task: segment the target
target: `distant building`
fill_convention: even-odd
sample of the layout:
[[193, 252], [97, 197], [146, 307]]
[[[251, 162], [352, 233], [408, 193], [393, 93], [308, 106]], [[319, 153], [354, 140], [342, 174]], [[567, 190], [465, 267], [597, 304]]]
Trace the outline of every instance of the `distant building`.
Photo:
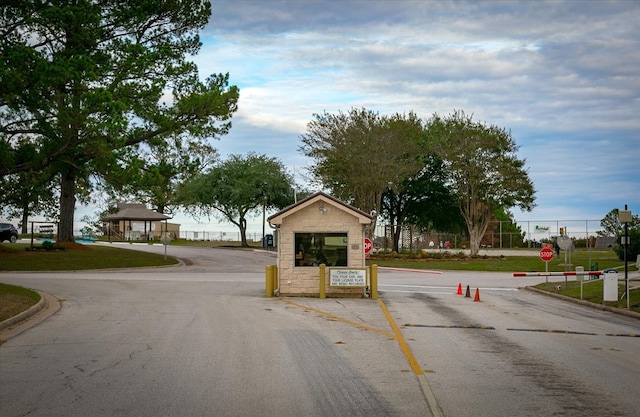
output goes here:
[[611, 248], [615, 246], [616, 246], [617, 242], [615, 237], [608, 237], [598, 236], [596, 239], [595, 248]]
[[179, 236], [180, 224], [170, 223], [166, 221], [172, 217], [147, 209], [145, 204], [117, 203], [118, 212], [113, 214], [102, 216], [101, 219], [106, 225], [106, 234], [110, 239], [131, 241], [132, 240], [151, 240], [160, 238], [163, 232], [168, 232], [173, 240]]

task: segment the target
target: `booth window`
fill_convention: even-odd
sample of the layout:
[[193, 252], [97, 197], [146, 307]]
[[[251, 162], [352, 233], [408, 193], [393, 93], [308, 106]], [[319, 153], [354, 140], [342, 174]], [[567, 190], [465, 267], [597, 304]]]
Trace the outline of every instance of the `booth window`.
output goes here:
[[330, 266], [347, 266], [348, 237], [346, 232], [339, 233], [295, 233], [295, 266], [316, 266], [323, 264]]

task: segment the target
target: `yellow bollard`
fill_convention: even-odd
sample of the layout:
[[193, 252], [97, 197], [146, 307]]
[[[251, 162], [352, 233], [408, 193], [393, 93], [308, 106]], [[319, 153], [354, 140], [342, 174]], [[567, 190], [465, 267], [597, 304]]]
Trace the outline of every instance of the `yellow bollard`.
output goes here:
[[266, 265], [265, 270], [266, 279], [265, 290], [265, 296], [268, 298], [273, 297], [274, 289], [274, 278], [273, 280], [274, 265]]
[[278, 267], [275, 263], [274, 265], [272, 265], [273, 272], [272, 273], [273, 291], [274, 289], [273, 294], [277, 296], [280, 295], [275, 292], [279, 291], [278, 278]]
[[377, 300], [378, 298], [377, 285], [378, 279], [378, 265], [374, 264], [370, 266], [370, 289], [371, 299], [373, 300]]
[[326, 265], [324, 264], [320, 264], [319, 269], [319, 298], [323, 299], [326, 298], [325, 282], [326, 278], [325, 277], [325, 273]]

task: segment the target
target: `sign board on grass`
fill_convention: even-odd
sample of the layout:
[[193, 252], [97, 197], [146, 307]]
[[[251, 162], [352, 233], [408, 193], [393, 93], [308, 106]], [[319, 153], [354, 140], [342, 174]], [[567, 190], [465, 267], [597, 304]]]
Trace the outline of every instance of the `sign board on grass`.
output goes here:
[[341, 268], [329, 268], [330, 275], [330, 286], [341, 287], [366, 287], [367, 283], [366, 274], [366, 268], [351, 268], [347, 269]]

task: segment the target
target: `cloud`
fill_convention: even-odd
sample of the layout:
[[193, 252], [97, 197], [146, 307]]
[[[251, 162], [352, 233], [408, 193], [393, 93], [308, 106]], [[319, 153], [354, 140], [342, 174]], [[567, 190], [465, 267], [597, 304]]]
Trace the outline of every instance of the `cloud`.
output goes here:
[[458, 108], [484, 122], [510, 128], [538, 191], [538, 205], [529, 216], [551, 213], [559, 217], [604, 216], [610, 209], [628, 203], [640, 211], [640, 120], [636, 115], [640, 104], [640, 32], [636, 29], [640, 16], [640, 3], [629, 1], [539, 1], [533, 2], [499, 1], [275, 1], [217, 1], [213, 1], [213, 17], [201, 35], [204, 45], [196, 61], [203, 75], [215, 72], [230, 72], [231, 82], [241, 87], [239, 107], [231, 133], [220, 141], [222, 154], [228, 150], [256, 151], [278, 157], [290, 166], [311, 163], [298, 153], [299, 138], [314, 113], [346, 111], [352, 107], [364, 107], [384, 114], [413, 111], [426, 118], [435, 112], [445, 115]]

